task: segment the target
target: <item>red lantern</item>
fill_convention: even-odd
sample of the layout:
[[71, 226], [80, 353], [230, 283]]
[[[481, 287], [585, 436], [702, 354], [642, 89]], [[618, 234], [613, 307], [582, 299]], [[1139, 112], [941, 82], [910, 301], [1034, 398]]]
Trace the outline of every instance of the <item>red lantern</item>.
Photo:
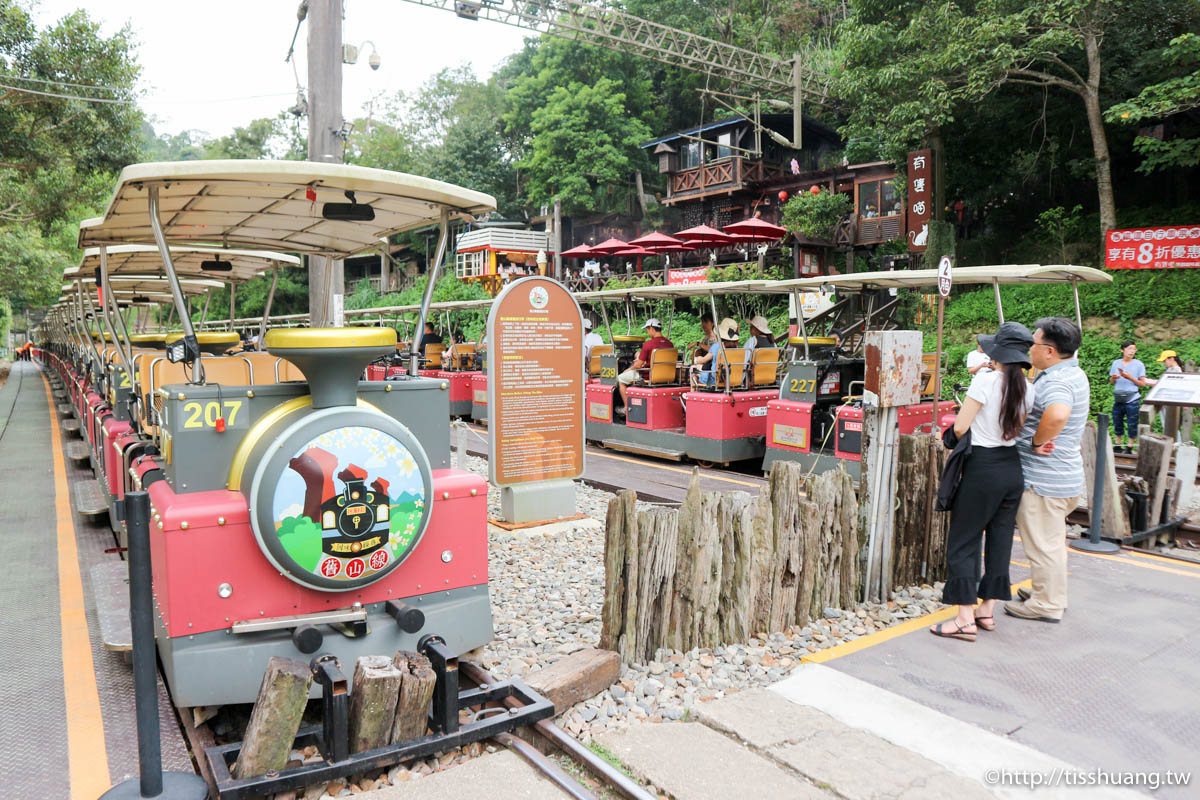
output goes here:
[[786, 202], [789, 196], [786, 191], [779, 191], [778, 195], [780, 202]]
[[816, 195], [820, 193], [820, 187], [817, 185], [813, 185], [809, 190], [812, 195]]

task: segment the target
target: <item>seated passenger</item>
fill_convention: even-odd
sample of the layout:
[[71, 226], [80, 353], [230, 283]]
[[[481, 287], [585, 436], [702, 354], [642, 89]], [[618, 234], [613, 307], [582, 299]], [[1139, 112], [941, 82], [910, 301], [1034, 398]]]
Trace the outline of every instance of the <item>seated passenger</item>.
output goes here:
[[719, 342], [719, 339], [716, 334], [714, 328], [714, 321], [712, 315], [705, 313], [700, 319], [703, 335], [700, 341], [692, 343], [691, 347], [696, 350], [697, 355], [702, 355], [708, 352], [711, 346]]
[[[618, 376], [618, 387], [623, 407], [627, 401], [627, 386], [636, 382], [641, 378], [640, 370], [649, 366], [652, 351], [657, 349], [674, 347], [670, 340], [662, 336], [662, 323], [656, 318], [650, 318], [643, 327], [647, 332], [649, 337], [643, 344], [639, 354], [630, 367]], [[624, 413], [624, 407], [617, 412]]]
[[707, 386], [716, 387], [716, 369], [718, 361], [717, 355], [724, 349], [736, 349], [738, 345], [738, 326], [731, 318], [723, 318], [718, 328], [719, 341], [712, 346], [706, 355], [695, 357], [694, 362], [690, 369], [692, 387]]
[[441, 335], [436, 332], [431, 322], [426, 322], [424, 326], [424, 332], [419, 344], [419, 351], [424, 357], [427, 344], [444, 344], [443, 339]]
[[583, 325], [585, 332], [584, 342], [585, 358], [585, 363], [590, 357], [593, 346], [605, 344], [602, 337], [592, 329], [593, 327], [591, 320], [584, 318]]
[[768, 322], [762, 315], [757, 315], [749, 320], [750, 332], [750, 336], [745, 345], [746, 350], [752, 350], [758, 348], [771, 348], [775, 347], [775, 343], [772, 337]]

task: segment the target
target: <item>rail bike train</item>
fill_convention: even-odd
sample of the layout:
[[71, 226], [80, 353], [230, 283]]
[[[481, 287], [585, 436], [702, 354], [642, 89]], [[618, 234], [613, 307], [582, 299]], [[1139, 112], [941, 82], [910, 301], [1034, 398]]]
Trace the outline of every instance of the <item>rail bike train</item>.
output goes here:
[[[251, 702], [270, 655], [305, 658], [319, 650], [352, 665], [357, 656], [410, 650], [436, 636], [450, 654], [461, 654], [492, 640], [488, 587], [486, 484], [481, 477], [451, 467], [449, 453], [450, 385], [445, 379], [418, 375], [417, 353], [410, 352], [410, 374], [377, 381], [359, 380], [368, 364], [398, 352], [393, 328], [270, 329], [261, 338], [266, 352], [225, 354], [240, 338], [231, 331], [195, 331], [188, 312], [188, 295], [216, 277], [232, 283], [269, 269], [294, 267], [298, 260], [274, 251], [341, 259], [378, 244], [379, 237], [435, 223], [442, 229], [436, 264], [443, 260], [451, 217], [489, 212], [496, 205], [490, 196], [433, 180], [368, 168], [305, 162], [208, 161], [133, 165], [123, 170], [103, 216], [79, 227], [85, 261], [72, 271], [60, 305], [42, 326], [40, 356], [66, 386], [111, 519], [120, 529], [126, 492], [145, 490], [152, 504], [151, 542], [158, 651], [177, 707]], [[180, 330], [176, 335], [130, 335], [121, 305], [168, 299], [177, 311]], [[423, 322], [431, 302], [427, 292], [420, 314]]]

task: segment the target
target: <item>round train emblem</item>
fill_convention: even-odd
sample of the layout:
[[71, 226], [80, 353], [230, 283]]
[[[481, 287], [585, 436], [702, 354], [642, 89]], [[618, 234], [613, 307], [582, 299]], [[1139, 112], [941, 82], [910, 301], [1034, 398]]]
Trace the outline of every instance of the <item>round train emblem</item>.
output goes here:
[[326, 587], [341, 585], [348, 589], [371, 582], [403, 561], [416, 544], [427, 517], [426, 482], [413, 453], [405, 443], [386, 432], [373, 427], [353, 426], [329, 430], [308, 440], [291, 456], [276, 485], [272, 505], [277, 546], [270, 548], [289, 571], [321, 578]]
[[529, 297], [530, 303], [533, 308], [539, 310], [545, 308], [549, 301], [549, 295], [547, 290], [541, 286], [536, 286], [530, 290]]

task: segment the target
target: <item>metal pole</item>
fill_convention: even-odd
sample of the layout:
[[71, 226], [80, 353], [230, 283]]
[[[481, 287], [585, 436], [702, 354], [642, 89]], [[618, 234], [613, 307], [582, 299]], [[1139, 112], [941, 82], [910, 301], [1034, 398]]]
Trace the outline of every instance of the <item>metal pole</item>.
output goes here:
[[447, 208], [443, 207], [440, 212], [439, 231], [439, 238], [434, 261], [427, 265], [427, 284], [424, 291], [417, 325], [410, 350], [410, 367], [409, 374], [415, 377], [419, 372], [419, 361], [420, 357], [419, 338], [423, 333], [432, 299], [435, 285], [439, 276], [440, 267], [445, 256], [448, 245], [449, 233], [449, 212]]
[[229, 314], [229, 325], [228, 329], [233, 332], [234, 328], [236, 295], [236, 284], [232, 281], [230, 281], [229, 286], [230, 297]]
[[797, 52], [793, 56], [793, 147], [798, 150], [802, 149], [802, 63], [801, 54]]
[[999, 284], [998, 279], [993, 279], [994, 295], [1000, 324], [1004, 324], [1005, 320]]
[[1082, 332], [1081, 309], [1078, 288], [1078, 281], [1074, 279], [1072, 281], [1072, 286], [1077, 324]]
[[129, 590], [139, 767], [140, 779], [136, 782], [131, 779], [117, 785], [104, 794], [101, 798], [205, 798], [208, 792], [207, 785], [200, 776], [189, 773], [162, 773], [158, 703], [156, 646], [153, 614], [152, 575], [150, 548], [150, 501], [147, 491], [136, 491], [125, 494], [126, 523], [128, 535]]
[[793, 297], [797, 312], [797, 316], [800, 332], [803, 342], [804, 360], [806, 361], [810, 359], [808, 336], [807, 338], [806, 324], [802, 305], [801, 294], [798, 289], [793, 289]]
[[553, 240], [554, 252], [554, 260], [553, 262], [554, 276], [556, 280], [563, 280], [561, 250], [562, 252], [562, 241], [561, 226], [562, 222], [561, 213], [561, 201], [557, 196], [554, 201], [554, 236]]
[[270, 312], [279, 276], [279, 269], [277, 266], [273, 271], [272, 281], [265, 304], [261, 322], [260, 323], [257, 346], [260, 350], [264, 345], [264, 339]]
[[[190, 319], [186, 314], [186, 308], [180, 283], [167, 246], [159, 217], [159, 185], [153, 184], [148, 187], [148, 200], [150, 220], [154, 237], [160, 252], [174, 301], [174, 308], [178, 309], [181, 315], [181, 325], [185, 339], [194, 341], [195, 333]], [[197, 348], [193, 365], [193, 375], [200, 379], [203, 374], [200, 352]]]
[[207, 313], [211, 299], [211, 290], [206, 292], [205, 297], [205, 302], [202, 311], [201, 319], [199, 324], [202, 328], [206, 321]]
[[1089, 507], [1090, 525], [1088, 539], [1073, 540], [1069, 546], [1074, 550], [1097, 553], [1110, 553], [1120, 551], [1119, 545], [1101, 539], [1105, 488], [1107, 476], [1107, 442], [1109, 415], [1101, 412], [1097, 417], [1096, 451], [1093, 493]]
[[[342, 18], [343, 0], [308, 0], [308, 40], [307, 44], [309, 104], [308, 160], [327, 163], [342, 163], [343, 144], [339, 136], [343, 125], [342, 110]], [[310, 256], [308, 261], [310, 278], [309, 299], [310, 323], [312, 327], [328, 327], [334, 324], [338, 302], [344, 291], [344, 265], [342, 261], [322, 256]]]

